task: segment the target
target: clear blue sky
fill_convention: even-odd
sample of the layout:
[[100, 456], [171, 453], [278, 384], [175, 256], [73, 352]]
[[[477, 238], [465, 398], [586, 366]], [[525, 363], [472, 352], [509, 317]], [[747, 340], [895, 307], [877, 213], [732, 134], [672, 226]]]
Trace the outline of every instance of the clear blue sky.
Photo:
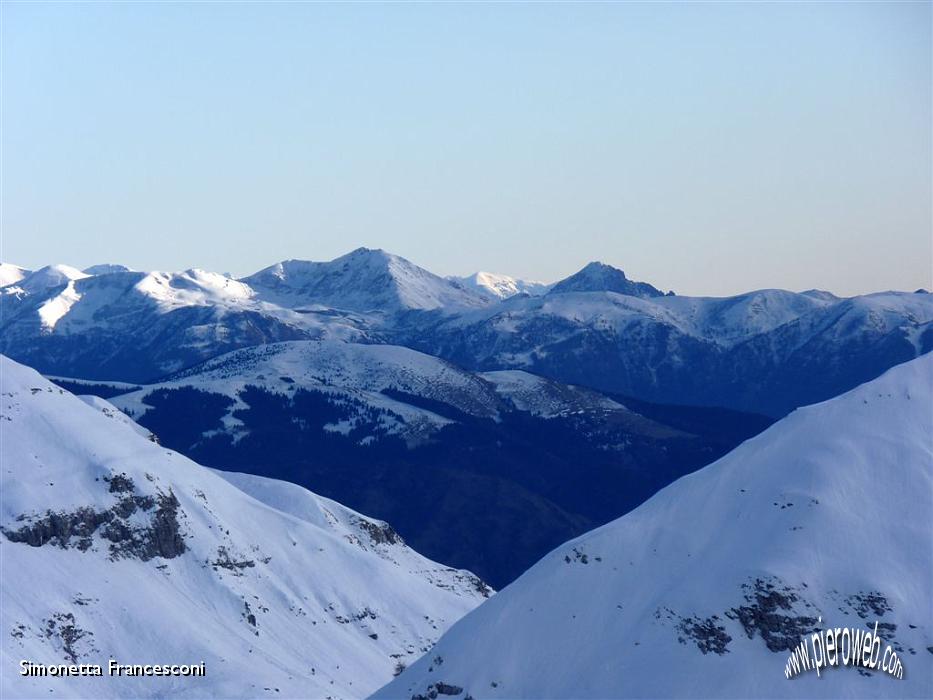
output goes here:
[[357, 4], [2, 3], [2, 259], [26, 266], [119, 262], [141, 269], [205, 268], [242, 275], [284, 258], [330, 259], [360, 245], [387, 248], [441, 274], [463, 274], [482, 269], [551, 281], [596, 258], [623, 268], [633, 277], [689, 294], [727, 294], [760, 287], [825, 288], [843, 294], [931, 285], [931, 7], [930, 3], [532, 4]]

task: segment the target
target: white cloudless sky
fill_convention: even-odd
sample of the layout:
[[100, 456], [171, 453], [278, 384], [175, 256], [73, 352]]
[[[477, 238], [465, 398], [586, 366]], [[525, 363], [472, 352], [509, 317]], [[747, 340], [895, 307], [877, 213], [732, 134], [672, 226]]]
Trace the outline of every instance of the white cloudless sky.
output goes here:
[[576, 3], [570, 4], [2, 3], [2, 71], [2, 259], [19, 265], [121, 263], [140, 269], [203, 268], [243, 275], [285, 258], [328, 260], [361, 245], [385, 248], [445, 276], [488, 270], [552, 282], [597, 259], [621, 267], [631, 276], [680, 293], [719, 295], [766, 287], [827, 289], [842, 294], [932, 286], [931, 3]]

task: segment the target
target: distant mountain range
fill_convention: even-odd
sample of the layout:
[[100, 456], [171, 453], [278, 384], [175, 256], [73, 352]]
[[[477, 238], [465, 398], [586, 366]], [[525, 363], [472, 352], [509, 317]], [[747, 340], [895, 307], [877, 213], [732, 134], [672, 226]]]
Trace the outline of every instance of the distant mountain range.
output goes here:
[[151, 382], [232, 349], [285, 340], [333, 339], [409, 346], [475, 370], [521, 369], [567, 382], [656, 402], [725, 407], [780, 416], [798, 406], [833, 396], [933, 348], [933, 297], [925, 293], [887, 292], [843, 299], [824, 292], [757, 291], [724, 299], [667, 295], [648, 283], [630, 281], [622, 271], [597, 262], [549, 287], [481, 273], [467, 279], [445, 279], [387, 252], [361, 248], [330, 262], [285, 261], [239, 280], [199, 270], [171, 273], [132, 272], [116, 265], [94, 266], [95, 275], [59, 265], [28, 272], [10, 264], [0, 269], [1, 351], [49, 373], [86, 378]]
[[445, 279], [383, 250], [359, 249], [330, 262], [285, 261], [238, 280], [209, 271], [141, 272], [110, 263], [80, 271], [60, 264], [32, 272], [7, 264], [0, 270], [0, 352], [39, 369], [70, 390], [110, 397], [169, 446], [206, 465], [292, 481], [393, 523], [407, 540], [431, 558], [476, 572], [499, 588], [556, 545], [625, 513], [671, 481], [716, 459], [796, 407], [831, 398], [933, 349], [933, 295], [890, 291], [844, 299], [819, 291], [760, 290], [728, 298], [682, 297], [629, 278], [620, 270], [598, 262], [551, 286], [482, 273], [466, 279]]
[[[455, 624], [432, 650], [374, 696], [378, 698], [567, 698], [658, 697], [930, 698], [933, 694], [930, 655], [933, 651], [930, 525], [933, 488], [933, 357], [928, 355], [902, 365], [838, 398], [797, 411], [717, 462], [669, 486], [628, 515], [556, 548], [515, 582]], [[881, 641], [875, 657], [880, 667], [889, 647], [902, 662], [903, 679], [844, 664], [785, 679], [789, 654], [815, 631], [848, 629], [829, 657], [849, 660], [853, 643], [847, 636], [876, 630]]]
[[675, 296], [636, 296], [603, 291], [560, 291], [558, 284], [545, 296], [509, 299], [480, 309], [441, 316], [421, 316], [394, 330], [392, 340], [476, 370], [518, 368], [566, 382], [662, 403], [721, 406], [780, 417], [798, 406], [826, 399], [875, 377], [889, 367], [933, 350], [933, 296], [926, 293], [887, 292], [843, 299], [808, 293], [764, 290], [727, 298], [698, 298]]

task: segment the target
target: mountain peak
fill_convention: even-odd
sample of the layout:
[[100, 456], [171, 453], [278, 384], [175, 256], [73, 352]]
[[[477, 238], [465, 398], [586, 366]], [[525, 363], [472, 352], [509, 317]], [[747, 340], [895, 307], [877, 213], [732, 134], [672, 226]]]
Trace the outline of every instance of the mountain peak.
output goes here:
[[18, 286], [28, 293], [33, 294], [63, 286], [73, 281], [82, 279], [90, 276], [73, 267], [62, 264], [56, 264], [43, 267], [25, 276], [18, 282]]
[[399, 259], [398, 257], [380, 248], [375, 248], [359, 247], [349, 252], [336, 258], [332, 262], [348, 260], [386, 260]]
[[132, 272], [131, 268], [128, 267], [121, 264], [115, 264], [105, 263], [103, 264], [95, 264], [84, 269], [83, 272], [88, 275], [94, 275], [111, 274], [121, 272]]
[[372, 254], [376, 254], [388, 257], [397, 257], [381, 248], [369, 248], [365, 246], [360, 246], [346, 255]]
[[31, 271], [14, 264], [8, 263], [0, 263], [0, 287], [14, 284], [29, 275]]
[[648, 283], [632, 281], [628, 279], [622, 270], [598, 261], [594, 261], [589, 263], [577, 273], [555, 284], [549, 293], [586, 292], [611, 292], [644, 298], [663, 296], [663, 292]]
[[623, 270], [614, 267], [600, 261], [591, 261], [580, 271], [591, 274], [607, 274], [620, 275], [623, 279], [627, 279]]
[[383, 250], [360, 247], [329, 262], [291, 260], [276, 264], [241, 280], [255, 290], [263, 299], [292, 308], [316, 304], [360, 312], [376, 311], [391, 312], [448, 308], [475, 308], [487, 304], [489, 300], [476, 292], [434, 274], [403, 258]]

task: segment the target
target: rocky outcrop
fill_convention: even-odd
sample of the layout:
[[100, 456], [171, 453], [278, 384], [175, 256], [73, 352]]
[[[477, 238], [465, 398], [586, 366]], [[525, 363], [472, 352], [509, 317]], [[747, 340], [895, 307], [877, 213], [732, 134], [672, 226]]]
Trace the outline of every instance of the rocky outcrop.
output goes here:
[[[49, 545], [86, 551], [93, 546], [95, 534], [108, 543], [111, 559], [134, 558], [146, 561], [159, 557], [168, 559], [179, 556], [187, 550], [179, 521], [180, 503], [170, 488], [166, 493], [160, 490], [154, 495], [136, 493], [135, 482], [124, 474], [114, 474], [104, 479], [108, 486], [108, 493], [119, 497], [111, 508], [99, 509], [89, 506], [81, 507], [71, 511], [48, 511], [42, 516], [20, 514], [15, 521], [23, 524], [17, 528], [0, 528], [0, 532], [10, 541], [36, 547]], [[142, 525], [130, 521], [131, 516], [140, 511], [150, 514], [148, 522]]]
[[804, 614], [794, 614], [796, 605], [799, 601], [806, 608], [811, 608], [810, 603], [803, 601], [795, 590], [791, 587], [760, 579], [744, 584], [746, 605], [739, 606], [726, 612], [726, 616], [739, 621], [750, 640], [757, 634], [761, 636], [771, 652], [789, 651], [798, 645], [802, 636], [816, 631], [817, 617]]

